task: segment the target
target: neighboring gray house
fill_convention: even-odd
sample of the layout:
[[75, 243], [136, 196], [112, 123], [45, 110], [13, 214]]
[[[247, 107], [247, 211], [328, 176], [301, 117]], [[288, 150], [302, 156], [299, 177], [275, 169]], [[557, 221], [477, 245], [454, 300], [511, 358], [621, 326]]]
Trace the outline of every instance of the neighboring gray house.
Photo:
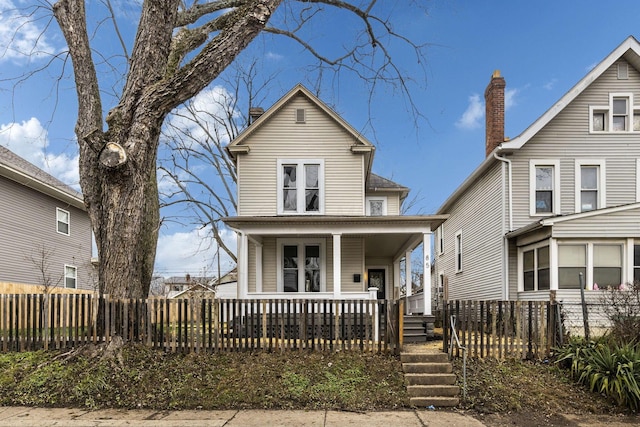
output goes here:
[[92, 263], [92, 233], [90, 223], [81, 194], [0, 145], [0, 249], [0, 292], [7, 293], [42, 292], [42, 285], [46, 285], [53, 291], [66, 288], [91, 290], [95, 289], [94, 282], [96, 277]]
[[489, 300], [579, 300], [579, 273], [583, 274], [588, 296], [593, 299], [597, 294], [593, 289], [640, 280], [640, 43], [630, 36], [546, 112], [521, 134], [510, 140], [504, 138], [504, 80], [497, 71], [486, 89], [486, 158], [438, 210], [438, 214], [450, 213], [449, 219], [436, 230], [433, 279], [446, 300], [466, 299]]

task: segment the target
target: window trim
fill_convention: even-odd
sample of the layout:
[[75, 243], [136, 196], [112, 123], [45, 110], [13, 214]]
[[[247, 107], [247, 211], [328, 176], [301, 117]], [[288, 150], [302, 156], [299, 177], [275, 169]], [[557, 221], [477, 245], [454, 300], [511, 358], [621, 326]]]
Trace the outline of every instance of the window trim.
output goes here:
[[462, 230], [458, 230], [455, 234], [455, 256], [454, 260], [455, 270], [457, 274], [463, 271], [463, 249]]
[[[325, 207], [325, 190], [324, 167], [324, 159], [277, 159], [277, 215], [323, 215]], [[296, 188], [297, 192], [297, 210], [294, 212], [285, 211], [283, 205], [283, 188], [284, 184], [283, 169], [283, 165], [296, 165], [297, 173], [303, 171], [305, 165], [319, 165], [318, 177], [319, 203], [318, 212], [308, 212], [304, 211], [305, 193], [304, 171], [301, 175], [303, 178], [300, 183]]]
[[[326, 292], [326, 273], [327, 268], [326, 249], [326, 240], [321, 238], [279, 238], [275, 240], [277, 252], [276, 257], [276, 270], [277, 276], [276, 289], [278, 293], [284, 293], [284, 277], [282, 263], [283, 265], [283, 250], [284, 246], [292, 246], [296, 245], [298, 248], [298, 254], [304, 253], [304, 245], [319, 245], [320, 269], [320, 293]], [[293, 294], [299, 294], [308, 293], [304, 291], [304, 264], [298, 261], [298, 292]], [[316, 294], [314, 291], [312, 294]]]
[[439, 255], [443, 255], [445, 252], [444, 226], [444, 224], [441, 224], [436, 230], [436, 240], [435, 238], [436, 254]]
[[[640, 112], [640, 106], [636, 106], [634, 102], [634, 94], [631, 92], [611, 92], [608, 97], [608, 105], [589, 105], [589, 133], [601, 134], [606, 133], [614, 133], [618, 134], [623, 133], [639, 133], [640, 130], [634, 130], [634, 115]], [[613, 130], [613, 99], [625, 98], [627, 101], [627, 129], [618, 131]], [[602, 113], [605, 115], [604, 130], [595, 130], [593, 126], [593, 117], [595, 113]]]
[[[553, 266], [552, 255], [551, 241], [548, 239], [535, 243], [517, 248], [517, 269], [518, 275], [517, 280], [518, 292], [548, 292], [551, 288]], [[549, 253], [549, 289], [540, 290], [538, 284], [538, 273], [539, 267], [538, 254], [538, 250], [544, 247], [548, 247]], [[534, 251], [534, 290], [524, 290], [524, 252]]]
[[[529, 214], [533, 217], [544, 217], [556, 215], [560, 213], [560, 161], [556, 159], [531, 159], [529, 165]], [[552, 212], [536, 213], [536, 167], [553, 166], [553, 177]]]
[[628, 272], [628, 268], [627, 251], [633, 251], [633, 247], [630, 248], [628, 243], [623, 239], [601, 239], [587, 240], [581, 239], [577, 240], [565, 239], [557, 241], [556, 264], [556, 278], [557, 276], [556, 286], [558, 290], [576, 290], [569, 288], [561, 288], [559, 281], [560, 257], [560, 246], [584, 246], [586, 259], [584, 284], [587, 290], [593, 290], [594, 266], [594, 246], [603, 245], [615, 245], [621, 247], [621, 280], [624, 284], [629, 281]]
[[366, 197], [365, 198], [365, 212], [366, 216], [371, 216], [370, 202], [373, 201], [381, 201], [383, 202], [382, 211], [382, 215], [380, 216], [386, 216], [388, 215], [387, 208], [387, 197], [385, 196], [368, 196]]
[[575, 170], [574, 174], [575, 180], [575, 192], [574, 196], [575, 206], [575, 212], [578, 213], [583, 212], [581, 202], [582, 183], [581, 172], [581, 168], [584, 166], [594, 166], [598, 168], [597, 177], [597, 207], [593, 210], [601, 209], [606, 207], [606, 161], [603, 159], [575, 159]]
[[[63, 272], [64, 282], [64, 288], [71, 289], [78, 289], [78, 284], [77, 275], [78, 271], [76, 266], [66, 264], [65, 263]], [[73, 287], [67, 286], [67, 279], [71, 277], [74, 281], [74, 285]], [[73, 273], [73, 277], [67, 276], [67, 269], [72, 269], [74, 274]]]
[[640, 202], [640, 158], [639, 158], [637, 159], [636, 160], [636, 202]]
[[[58, 234], [67, 235], [65, 236], [70, 236], [70, 212], [61, 208], [56, 208], [56, 230]], [[59, 215], [61, 212], [66, 214], [67, 216], [67, 222], [61, 221]], [[60, 231], [60, 224], [66, 224], [67, 228], [67, 232]]]

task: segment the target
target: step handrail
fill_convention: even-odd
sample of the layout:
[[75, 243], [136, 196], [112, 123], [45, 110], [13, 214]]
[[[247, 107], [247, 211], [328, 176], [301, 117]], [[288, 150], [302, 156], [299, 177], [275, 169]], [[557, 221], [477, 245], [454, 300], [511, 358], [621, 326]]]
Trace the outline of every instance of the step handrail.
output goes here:
[[466, 384], [467, 383], [466, 379], [467, 347], [461, 345], [456, 329], [455, 325], [456, 321], [456, 316], [451, 314], [450, 318], [451, 332], [450, 336], [449, 349], [449, 356], [452, 357], [453, 355], [453, 348], [454, 340], [455, 338], [456, 347], [462, 350], [463, 354], [463, 401], [466, 401], [466, 393], [467, 389]]

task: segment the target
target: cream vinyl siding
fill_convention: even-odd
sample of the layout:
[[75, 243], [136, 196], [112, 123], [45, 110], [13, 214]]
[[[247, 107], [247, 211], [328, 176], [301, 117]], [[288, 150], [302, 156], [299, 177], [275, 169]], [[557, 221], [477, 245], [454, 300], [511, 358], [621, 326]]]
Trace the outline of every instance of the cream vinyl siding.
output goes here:
[[[294, 98], [251, 135], [250, 153], [238, 155], [238, 215], [243, 216], [277, 216], [277, 176], [278, 172], [277, 159], [324, 159], [324, 175], [325, 215], [362, 215], [364, 203], [364, 163], [362, 155], [352, 153], [349, 148], [356, 142], [345, 130], [305, 97], [301, 95]], [[295, 123], [295, 110], [301, 108], [306, 109], [306, 123]]]
[[590, 116], [589, 106], [608, 105], [610, 93], [633, 93], [635, 106], [640, 108], [640, 75], [633, 67], [629, 65], [629, 79], [617, 80], [617, 64], [616, 62], [567, 106], [537, 134], [513, 155], [514, 229], [524, 226], [539, 218], [529, 217], [529, 159], [547, 159], [560, 161], [560, 179], [561, 215], [575, 213], [575, 159], [587, 160], [591, 158], [595, 160], [605, 160], [606, 207], [615, 206], [635, 202], [636, 196], [634, 180], [636, 176], [636, 159], [640, 157], [640, 133], [633, 132], [589, 133]]
[[623, 238], [632, 237], [636, 238], [640, 237], [640, 208], [629, 210], [609, 213], [570, 220], [556, 223], [553, 227], [553, 237], [558, 239], [569, 238], [579, 238], [583, 239], [594, 238]]
[[[449, 299], [502, 299], [502, 295], [503, 223], [503, 196], [502, 165], [498, 162], [476, 181], [474, 185], [453, 204], [449, 210], [450, 218], [444, 223], [445, 239], [445, 248], [444, 255], [436, 257], [438, 264], [436, 271], [443, 271], [448, 280]], [[462, 272], [455, 272], [455, 235], [459, 230], [462, 234]]]
[[[93, 290], [95, 275], [91, 264], [92, 244], [92, 231], [87, 213], [4, 177], [0, 177], [0, 245], [3, 249], [0, 253], [0, 282], [7, 282], [38, 285], [42, 283], [42, 273], [34, 263], [42, 260], [42, 248], [47, 252], [45, 274], [57, 287], [64, 288], [64, 264], [77, 267], [77, 289]], [[56, 207], [69, 212], [69, 236], [57, 232]]]
[[[342, 261], [341, 282], [342, 290], [346, 292], [360, 292], [365, 290], [365, 280], [363, 268], [364, 260], [364, 243], [362, 238], [354, 237], [343, 237], [341, 239], [342, 246], [341, 249]], [[361, 280], [358, 284], [353, 281], [353, 274], [361, 274]]]

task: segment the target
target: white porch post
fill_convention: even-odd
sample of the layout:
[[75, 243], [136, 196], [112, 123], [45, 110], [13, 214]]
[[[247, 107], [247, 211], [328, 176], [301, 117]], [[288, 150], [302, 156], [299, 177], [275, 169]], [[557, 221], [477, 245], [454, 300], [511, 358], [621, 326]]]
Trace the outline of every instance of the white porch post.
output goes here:
[[424, 254], [423, 263], [423, 293], [424, 315], [432, 315], [431, 294], [432, 289], [431, 287], [430, 260], [431, 256], [430, 233], [424, 233], [423, 238], [423, 256]]
[[255, 263], [256, 269], [255, 273], [256, 279], [256, 293], [262, 293], [262, 252], [263, 248], [262, 244], [256, 244], [255, 257]]
[[246, 298], [248, 291], [248, 276], [247, 272], [248, 266], [248, 239], [246, 233], [240, 233], [239, 239], [238, 258], [238, 298], [242, 299]]
[[341, 234], [333, 234], [333, 283], [334, 299], [340, 299], [341, 295]]
[[408, 315], [412, 314], [412, 310], [409, 302], [409, 298], [412, 294], [412, 289], [411, 266], [411, 251], [407, 251], [405, 254], [405, 284], [406, 302], [407, 300], [406, 309], [406, 314]]

